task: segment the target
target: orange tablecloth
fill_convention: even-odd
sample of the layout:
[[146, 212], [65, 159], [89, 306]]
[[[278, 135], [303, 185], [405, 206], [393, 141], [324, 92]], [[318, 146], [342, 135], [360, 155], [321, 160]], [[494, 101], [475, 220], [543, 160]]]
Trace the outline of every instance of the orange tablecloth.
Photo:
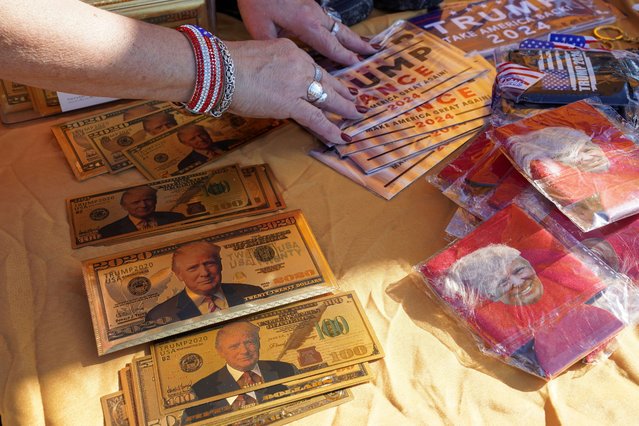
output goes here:
[[[306, 155], [318, 143], [300, 127], [291, 124], [261, 138], [222, 160], [219, 164], [269, 162], [283, 186], [289, 209], [302, 208], [342, 288], [358, 292], [387, 356], [372, 366], [374, 382], [354, 388], [354, 401], [297, 422], [312, 425], [503, 424], [629, 425], [639, 422], [639, 333], [636, 327], [623, 332], [617, 351], [607, 360], [591, 369], [579, 364], [548, 384], [482, 354], [465, 330], [453, 323], [422, 289], [411, 268], [448, 244], [443, 231], [456, 207], [422, 178], [390, 202], [380, 198]], [[98, 358], [80, 266], [81, 260], [163, 240], [164, 236], [107, 247], [70, 248], [64, 198], [140, 182], [144, 179], [135, 171], [97, 177], [81, 183], [75, 180], [51, 132], [51, 125], [89, 114], [85, 111], [8, 127], [0, 127], [0, 197], [4, 204], [0, 214], [0, 415], [5, 425], [103, 425], [100, 397], [118, 389], [117, 370], [146, 349], [144, 345]], [[377, 17], [357, 26], [362, 34], [378, 31], [405, 14]], [[234, 31], [238, 24], [222, 17], [217, 20], [221, 31]], [[170, 235], [175, 237], [201, 232], [201, 228]]]

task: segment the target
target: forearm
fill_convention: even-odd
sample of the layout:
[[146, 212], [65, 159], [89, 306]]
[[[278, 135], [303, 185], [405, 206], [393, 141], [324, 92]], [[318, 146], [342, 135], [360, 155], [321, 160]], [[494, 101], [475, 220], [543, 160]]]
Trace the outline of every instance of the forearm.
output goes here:
[[192, 94], [195, 78], [195, 67], [192, 49], [187, 39], [177, 31], [149, 24], [104, 11], [76, 0], [1, 0], [0, 5], [0, 78], [47, 89], [81, 94], [122, 98], [187, 101]]
[[[190, 100], [195, 87], [196, 67], [193, 49], [188, 39], [178, 31], [127, 18], [95, 8], [78, 0], [0, 0], [0, 78], [42, 88], [79, 94], [120, 98], [164, 100], [186, 102]], [[316, 66], [310, 56], [288, 39], [269, 39], [262, 41], [248, 41], [228, 43], [228, 49], [233, 60], [235, 81], [230, 112], [245, 116], [279, 118], [292, 118], [333, 144], [348, 141], [338, 126], [328, 120], [322, 112], [329, 111], [350, 119], [362, 119], [362, 113], [356, 109], [353, 94], [333, 76], [324, 72], [322, 82], [325, 102], [313, 104], [307, 100], [309, 84], [313, 81]], [[311, 2], [319, 16], [331, 22], [316, 4]], [[324, 35], [328, 37], [331, 33], [323, 27]], [[298, 4], [281, 3], [289, 6]]]

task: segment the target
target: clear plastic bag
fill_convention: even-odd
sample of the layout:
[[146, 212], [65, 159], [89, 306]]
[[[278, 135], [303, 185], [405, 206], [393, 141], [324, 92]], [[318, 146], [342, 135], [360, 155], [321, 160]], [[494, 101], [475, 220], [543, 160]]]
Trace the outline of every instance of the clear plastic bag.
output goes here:
[[464, 237], [478, 226], [481, 221], [476, 217], [463, 208], [459, 207], [455, 211], [451, 219], [445, 229], [445, 233], [449, 236], [451, 241], [455, 239], [462, 238]]
[[639, 134], [609, 107], [588, 100], [577, 102], [541, 113], [494, 129], [491, 135], [492, 141], [501, 146], [503, 152], [527, 180], [583, 231], [589, 231], [617, 221], [639, 212], [639, 149], [637, 142]]
[[574, 363], [596, 350], [600, 350], [626, 326], [634, 321], [637, 308], [637, 290], [627, 277], [614, 271], [591, 252], [559, 227], [535, 220], [516, 205], [510, 205], [492, 216], [465, 237], [415, 267], [434, 296], [452, 315], [471, 331], [483, 351], [527, 372], [548, 380], [557, 376]]
[[512, 49], [496, 52], [496, 64], [507, 63], [525, 68], [518, 75], [522, 77], [534, 73], [541, 73], [540, 78], [522, 92], [502, 90], [505, 97], [520, 103], [561, 105], [597, 96], [604, 104], [618, 106], [626, 105], [636, 98], [634, 90], [637, 86], [637, 63], [639, 59], [637, 55], [624, 51], [611, 51], [596, 49]]
[[[603, 227], [584, 233], [542, 195], [513, 168], [488, 167], [492, 164], [503, 162], [506, 157], [488, 141], [483, 146], [493, 148], [487, 154], [468, 167], [460, 168], [464, 163], [458, 162], [455, 168], [458, 173], [454, 175], [450, 172], [444, 174], [438, 179], [456, 177], [446, 183], [446, 187], [438, 186], [443, 193], [470, 214], [486, 219], [507, 206], [514, 203], [523, 209], [530, 215], [547, 223], [554, 223], [562, 228], [598, 256], [613, 269], [628, 276], [639, 284], [639, 215], [634, 215]], [[454, 230], [469, 230], [469, 225], [460, 228], [457, 221], [451, 235], [458, 237], [463, 236], [468, 232], [462, 233]], [[479, 192], [477, 188], [481, 182], [484, 191]], [[473, 150], [471, 144], [468, 149]]]
[[[534, 197], [537, 192], [514, 167], [505, 155], [485, 135], [477, 141], [483, 141], [483, 151], [479, 151], [479, 147], [470, 146], [471, 155], [461, 154], [457, 161], [450, 164], [448, 172], [444, 169], [435, 177], [431, 178], [431, 182], [439, 186], [443, 194], [473, 215], [484, 220], [489, 218], [495, 213], [520, 198], [525, 200]], [[473, 152], [482, 152], [483, 155], [472, 162], [464, 160], [471, 160]], [[453, 181], [446, 181], [442, 179], [456, 177]], [[446, 184], [444, 188], [438, 180]]]
[[625, 50], [609, 50], [576, 48], [534, 49], [499, 49], [494, 53], [498, 72], [493, 93], [492, 116], [491, 123], [496, 127], [539, 113], [551, 108], [589, 98], [597, 98], [601, 103], [612, 106], [625, 119], [633, 124], [637, 122], [639, 75], [639, 55]]
[[484, 128], [466, 144], [462, 147], [462, 151], [452, 160], [447, 163], [438, 173], [426, 177], [428, 181], [442, 192], [452, 184], [469, 169], [494, 149], [494, 145], [488, 136], [488, 132], [489, 128]]

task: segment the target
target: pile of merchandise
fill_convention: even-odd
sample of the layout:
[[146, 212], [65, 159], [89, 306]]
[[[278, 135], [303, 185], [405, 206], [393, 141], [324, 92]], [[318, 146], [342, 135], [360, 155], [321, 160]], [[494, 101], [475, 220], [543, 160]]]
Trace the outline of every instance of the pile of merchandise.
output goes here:
[[446, 248], [415, 267], [432, 293], [471, 333], [485, 352], [545, 380], [554, 378], [580, 359], [592, 362], [612, 352], [615, 336], [627, 326], [637, 323], [639, 309], [639, 240], [636, 236], [639, 225], [639, 135], [636, 122], [639, 57], [628, 51], [587, 49], [588, 37], [570, 36], [571, 46], [556, 47], [557, 34], [546, 40], [529, 40], [514, 48], [498, 49], [495, 54], [497, 69], [490, 125], [483, 129], [455, 160], [427, 179], [460, 207], [446, 230], [455, 240]]

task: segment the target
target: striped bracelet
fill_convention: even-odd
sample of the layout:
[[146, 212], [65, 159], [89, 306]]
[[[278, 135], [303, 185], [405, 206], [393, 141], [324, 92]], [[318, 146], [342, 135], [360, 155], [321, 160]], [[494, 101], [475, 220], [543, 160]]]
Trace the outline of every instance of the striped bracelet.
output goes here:
[[191, 112], [197, 114], [208, 114], [219, 118], [230, 105], [234, 89], [234, 67], [232, 59], [224, 43], [205, 29], [194, 25], [182, 25], [176, 29], [183, 33], [191, 44], [194, 52], [196, 65], [196, 79], [194, 91], [189, 102], [180, 104]]

